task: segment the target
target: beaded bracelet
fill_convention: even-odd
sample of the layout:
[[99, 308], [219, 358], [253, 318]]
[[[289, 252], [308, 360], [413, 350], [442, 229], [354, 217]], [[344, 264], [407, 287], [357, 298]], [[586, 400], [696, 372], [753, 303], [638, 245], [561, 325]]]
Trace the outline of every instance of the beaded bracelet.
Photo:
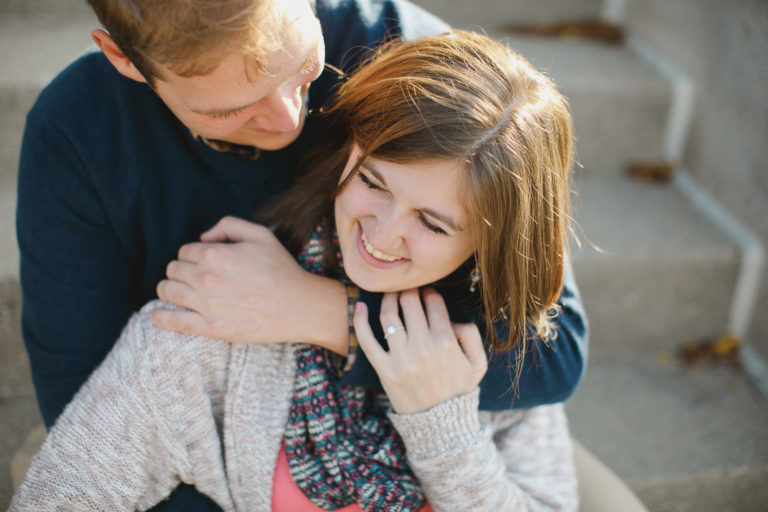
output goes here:
[[359, 298], [359, 289], [353, 285], [345, 283], [348, 311], [348, 338], [349, 342], [348, 347], [347, 358], [327, 349], [323, 349], [326, 366], [339, 378], [344, 377], [349, 371], [355, 363], [359, 343], [354, 328], [354, 318], [355, 306]]

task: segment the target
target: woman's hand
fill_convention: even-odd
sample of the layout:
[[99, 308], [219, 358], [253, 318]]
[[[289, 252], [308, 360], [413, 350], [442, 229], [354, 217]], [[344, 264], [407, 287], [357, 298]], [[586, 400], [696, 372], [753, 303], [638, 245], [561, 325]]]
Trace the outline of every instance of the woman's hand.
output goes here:
[[[418, 290], [410, 290], [399, 293], [386, 293], [382, 301], [380, 318], [389, 346], [389, 351], [385, 351], [374, 337], [367, 319], [367, 309], [361, 301], [356, 305], [354, 324], [359, 343], [377, 373], [395, 411], [399, 414], [417, 413], [427, 410], [445, 401], [472, 391], [479, 383], [487, 369], [487, 361], [479, 331], [474, 324], [451, 324], [443, 298], [433, 288], [423, 290], [421, 300]], [[405, 321], [404, 327], [398, 312], [398, 297]]]

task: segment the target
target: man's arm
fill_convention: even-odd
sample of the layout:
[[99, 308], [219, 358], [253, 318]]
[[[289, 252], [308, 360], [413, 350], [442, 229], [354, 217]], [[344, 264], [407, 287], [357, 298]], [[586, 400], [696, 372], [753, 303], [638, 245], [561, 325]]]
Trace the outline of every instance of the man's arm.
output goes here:
[[29, 114], [23, 141], [18, 184], [17, 228], [21, 257], [21, 280], [23, 295], [22, 331], [29, 356], [39, 405], [46, 426], [50, 427], [63, 408], [110, 349], [130, 314], [136, 293], [136, 280], [132, 278], [130, 262], [108, 225], [100, 197], [88, 177], [79, 154], [73, 150], [69, 142], [39, 110], [35, 109]]
[[338, 281], [303, 270], [271, 232], [263, 226], [232, 217], [226, 217], [201, 236], [202, 242], [187, 244], [179, 250], [178, 259], [169, 264], [167, 270], [168, 279], [158, 283], [157, 291], [160, 299], [183, 307], [186, 311], [163, 309], [153, 311], [151, 317], [155, 324], [166, 329], [222, 339], [232, 342], [261, 343], [306, 341], [346, 356], [348, 344], [348, 319], [345, 287]]

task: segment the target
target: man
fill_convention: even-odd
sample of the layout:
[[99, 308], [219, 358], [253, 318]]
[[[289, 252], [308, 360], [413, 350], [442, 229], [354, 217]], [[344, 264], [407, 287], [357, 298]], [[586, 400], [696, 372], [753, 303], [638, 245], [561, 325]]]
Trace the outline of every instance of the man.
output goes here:
[[[107, 30], [93, 30], [92, 37], [102, 51], [84, 56], [67, 68], [43, 92], [28, 116], [20, 165], [17, 228], [22, 259], [23, 330], [40, 408], [48, 427], [108, 351], [131, 313], [156, 295], [190, 310], [161, 312], [153, 320], [163, 327], [240, 342], [310, 341], [346, 356], [348, 349], [347, 293], [341, 283], [304, 273], [266, 229], [229, 218], [202, 236], [205, 243], [191, 243], [224, 216], [247, 218], [256, 207], [289, 184], [294, 167], [321, 126], [307, 111], [323, 106], [338, 79], [332, 68], [351, 69], [365, 48], [391, 36], [415, 37], [448, 29], [441, 21], [402, 0], [224, 0], [214, 1], [88, 0]], [[584, 369], [586, 327], [574, 283], [570, 279], [563, 293], [558, 337], [553, 348], [538, 346], [521, 378], [518, 398], [510, 391], [508, 362], [498, 357], [483, 383], [483, 408], [526, 406], [563, 400], [572, 392]], [[161, 510], [217, 510], [208, 499], [182, 486]], [[361, 354], [343, 381], [354, 384], [379, 386], [367, 362]], [[378, 300], [363, 293], [366, 302]]]

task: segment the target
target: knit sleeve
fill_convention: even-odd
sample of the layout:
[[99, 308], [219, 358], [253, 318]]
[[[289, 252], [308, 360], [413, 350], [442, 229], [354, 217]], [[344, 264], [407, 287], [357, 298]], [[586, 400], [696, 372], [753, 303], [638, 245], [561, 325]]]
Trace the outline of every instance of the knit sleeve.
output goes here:
[[577, 489], [569, 434], [562, 404], [494, 413], [478, 413], [478, 390], [445, 402], [425, 412], [407, 415], [389, 414], [405, 443], [409, 464], [419, 480], [434, 511], [506, 511], [553, 512], [576, 511], [578, 507]]
[[152, 328], [145, 314], [136, 314], [132, 319], [107, 357], [83, 386], [53, 426], [12, 501], [10, 511], [112, 510], [145, 510], [164, 498], [182, 481], [186, 481], [191, 470], [186, 448], [168, 420], [165, 399], [157, 393], [155, 370], [160, 359], [166, 364], [173, 359], [163, 355], [169, 347], [145, 336]]

